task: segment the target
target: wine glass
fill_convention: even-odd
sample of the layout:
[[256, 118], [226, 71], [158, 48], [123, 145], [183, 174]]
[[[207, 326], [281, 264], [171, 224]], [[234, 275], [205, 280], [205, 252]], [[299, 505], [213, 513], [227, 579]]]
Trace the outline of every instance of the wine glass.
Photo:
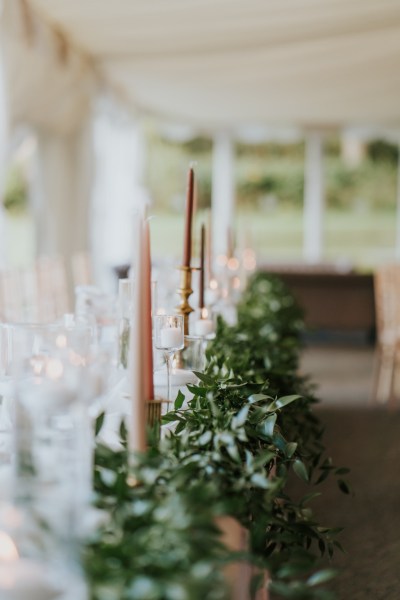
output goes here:
[[167, 401], [171, 403], [171, 378], [172, 362], [175, 352], [184, 348], [184, 320], [182, 315], [157, 315], [154, 317], [155, 333], [155, 347], [158, 349], [163, 351], [167, 367], [167, 380], [168, 392]]

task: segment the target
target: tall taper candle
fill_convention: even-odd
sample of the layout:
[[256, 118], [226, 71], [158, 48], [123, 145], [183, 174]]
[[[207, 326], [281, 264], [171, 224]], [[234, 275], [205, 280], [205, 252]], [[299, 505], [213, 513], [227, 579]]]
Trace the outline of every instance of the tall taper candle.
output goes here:
[[152, 294], [151, 271], [151, 256], [150, 233], [149, 221], [145, 220], [143, 226], [143, 250], [144, 258], [143, 279], [142, 284], [144, 296], [143, 317], [144, 332], [143, 333], [143, 347], [145, 358], [145, 382], [144, 399], [146, 402], [154, 399], [153, 361], [152, 334]]
[[234, 254], [234, 240], [232, 228], [231, 226], [228, 226], [227, 231], [227, 258], [228, 260], [232, 258]]
[[129, 448], [130, 452], [145, 451], [146, 447], [146, 413], [144, 376], [146, 359], [146, 353], [143, 347], [143, 327], [144, 297], [142, 284], [144, 276], [144, 266], [143, 245], [144, 239], [143, 216], [136, 219], [132, 264], [134, 271], [134, 293], [130, 334], [129, 372], [131, 383], [131, 407], [132, 411], [129, 430]]
[[212, 248], [211, 244], [212, 234], [212, 227], [211, 210], [209, 209], [208, 213], [206, 235], [206, 273], [207, 275], [205, 280], [208, 288], [210, 281], [213, 277], [212, 258]]
[[201, 228], [201, 233], [200, 256], [200, 274], [199, 297], [199, 308], [202, 309], [204, 308], [204, 293], [205, 271], [205, 228], [204, 223]]
[[185, 219], [184, 242], [183, 260], [182, 265], [186, 267], [190, 267], [191, 257], [192, 233], [193, 206], [194, 192], [194, 173], [193, 168], [190, 168], [188, 173], [187, 194], [186, 198]]

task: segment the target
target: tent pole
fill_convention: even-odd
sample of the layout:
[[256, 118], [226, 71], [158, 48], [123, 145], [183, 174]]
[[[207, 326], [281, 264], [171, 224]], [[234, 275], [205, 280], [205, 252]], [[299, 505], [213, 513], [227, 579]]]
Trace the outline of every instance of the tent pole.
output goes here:
[[304, 196], [303, 229], [303, 257], [307, 263], [317, 263], [322, 260], [323, 246], [323, 227], [325, 198], [324, 187], [323, 156], [323, 135], [319, 132], [314, 131], [308, 133], [306, 139], [305, 173]]
[[[4, 266], [6, 262], [6, 250], [4, 242], [5, 226], [5, 217], [3, 205], [3, 197], [5, 182], [5, 176], [8, 154], [9, 128], [8, 102], [6, 85], [6, 81], [4, 69], [4, 59], [1, 46], [0, 44], [0, 266]], [[1, 17], [1, 1], [0, 3], [0, 19]]]
[[400, 261], [400, 140], [398, 146], [398, 154], [397, 175], [397, 179], [396, 202], [396, 232], [395, 251], [395, 255], [396, 261]]
[[227, 255], [228, 233], [229, 229], [233, 229], [235, 202], [234, 159], [234, 146], [231, 134], [227, 133], [218, 133], [213, 140], [212, 167], [212, 240], [213, 256], [214, 260], [218, 255]]

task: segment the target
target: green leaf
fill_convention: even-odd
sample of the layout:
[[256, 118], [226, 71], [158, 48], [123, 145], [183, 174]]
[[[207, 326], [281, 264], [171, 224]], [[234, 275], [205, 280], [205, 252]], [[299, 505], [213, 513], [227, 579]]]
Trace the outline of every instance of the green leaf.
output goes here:
[[253, 404], [254, 403], [261, 402], [259, 401], [270, 399], [267, 395], [259, 393], [260, 394], [251, 394], [253, 395], [249, 396], [248, 401]]
[[278, 398], [275, 402], [275, 406], [280, 409], [288, 405], [301, 398], [301, 396], [299, 395], [290, 395], [280, 398]]
[[295, 452], [297, 448], [298, 444], [294, 442], [291, 442], [286, 445], [285, 453], [288, 458], [291, 458]]
[[266, 476], [259, 473], [256, 473], [251, 476], [251, 482], [258, 487], [262, 488], [263, 489], [267, 489], [270, 487], [270, 483], [267, 477]]
[[211, 376], [202, 372], [194, 371], [194, 375], [201, 381], [206, 384], [211, 386], [215, 381], [215, 379]]
[[264, 574], [262, 573], [257, 573], [252, 576], [250, 584], [250, 595], [253, 599], [256, 595], [257, 590], [258, 590], [262, 587], [264, 580]]
[[96, 418], [95, 425], [95, 434], [96, 438], [97, 436], [100, 432], [104, 423], [105, 416], [105, 412], [103, 412]]
[[330, 473], [330, 471], [328, 470], [324, 470], [317, 480], [316, 483], [316, 484], [320, 484], [321, 483], [329, 477]]
[[274, 428], [276, 423], [277, 417], [276, 412], [265, 419], [261, 426], [261, 430], [264, 436], [268, 437], [272, 437], [274, 433]]
[[254, 459], [254, 468], [256, 469], [260, 467], [263, 467], [276, 457], [276, 455], [272, 452], [268, 450], [262, 450]]
[[323, 569], [325, 570], [318, 571], [308, 578], [307, 582], [309, 586], [313, 587], [327, 582], [337, 576], [338, 571], [334, 569]]
[[185, 400], [185, 395], [179, 390], [174, 404], [175, 410], [179, 410], [182, 406]]
[[351, 472], [350, 471], [350, 470], [351, 469], [342, 467], [335, 470], [335, 474], [338, 475], [345, 475]]
[[321, 496], [321, 492], [311, 492], [303, 497], [301, 500], [301, 504], [302, 506], [308, 503], [314, 499], [320, 496]]
[[304, 481], [307, 482], [309, 481], [309, 476], [306, 468], [304, 464], [300, 459], [296, 459], [293, 464], [293, 469], [297, 476]]
[[346, 494], [350, 494], [351, 492], [350, 488], [347, 482], [341, 479], [340, 478], [337, 482], [340, 490], [344, 493]]
[[166, 423], [165, 424], [179, 420], [178, 415], [173, 412], [170, 412], [165, 415], [162, 416], [162, 423]]
[[246, 422], [250, 406], [246, 404], [232, 420], [232, 429], [235, 429], [241, 426]]
[[226, 449], [229, 455], [235, 462], [240, 463], [241, 463], [240, 454], [239, 454], [237, 446], [234, 444], [228, 444], [230, 445], [226, 445]]
[[208, 430], [201, 435], [198, 440], [198, 444], [201, 446], [204, 446], [208, 444], [212, 439], [212, 432], [209, 430]]

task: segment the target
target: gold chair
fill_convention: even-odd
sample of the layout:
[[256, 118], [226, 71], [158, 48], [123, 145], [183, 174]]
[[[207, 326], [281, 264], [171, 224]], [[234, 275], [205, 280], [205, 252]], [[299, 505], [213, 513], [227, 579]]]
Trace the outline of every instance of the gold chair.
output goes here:
[[376, 403], [385, 404], [389, 407], [393, 407], [396, 401], [396, 377], [397, 369], [400, 358], [400, 264], [389, 264], [377, 269], [374, 276], [374, 288], [376, 315], [376, 324], [377, 338], [372, 396], [372, 401]]

